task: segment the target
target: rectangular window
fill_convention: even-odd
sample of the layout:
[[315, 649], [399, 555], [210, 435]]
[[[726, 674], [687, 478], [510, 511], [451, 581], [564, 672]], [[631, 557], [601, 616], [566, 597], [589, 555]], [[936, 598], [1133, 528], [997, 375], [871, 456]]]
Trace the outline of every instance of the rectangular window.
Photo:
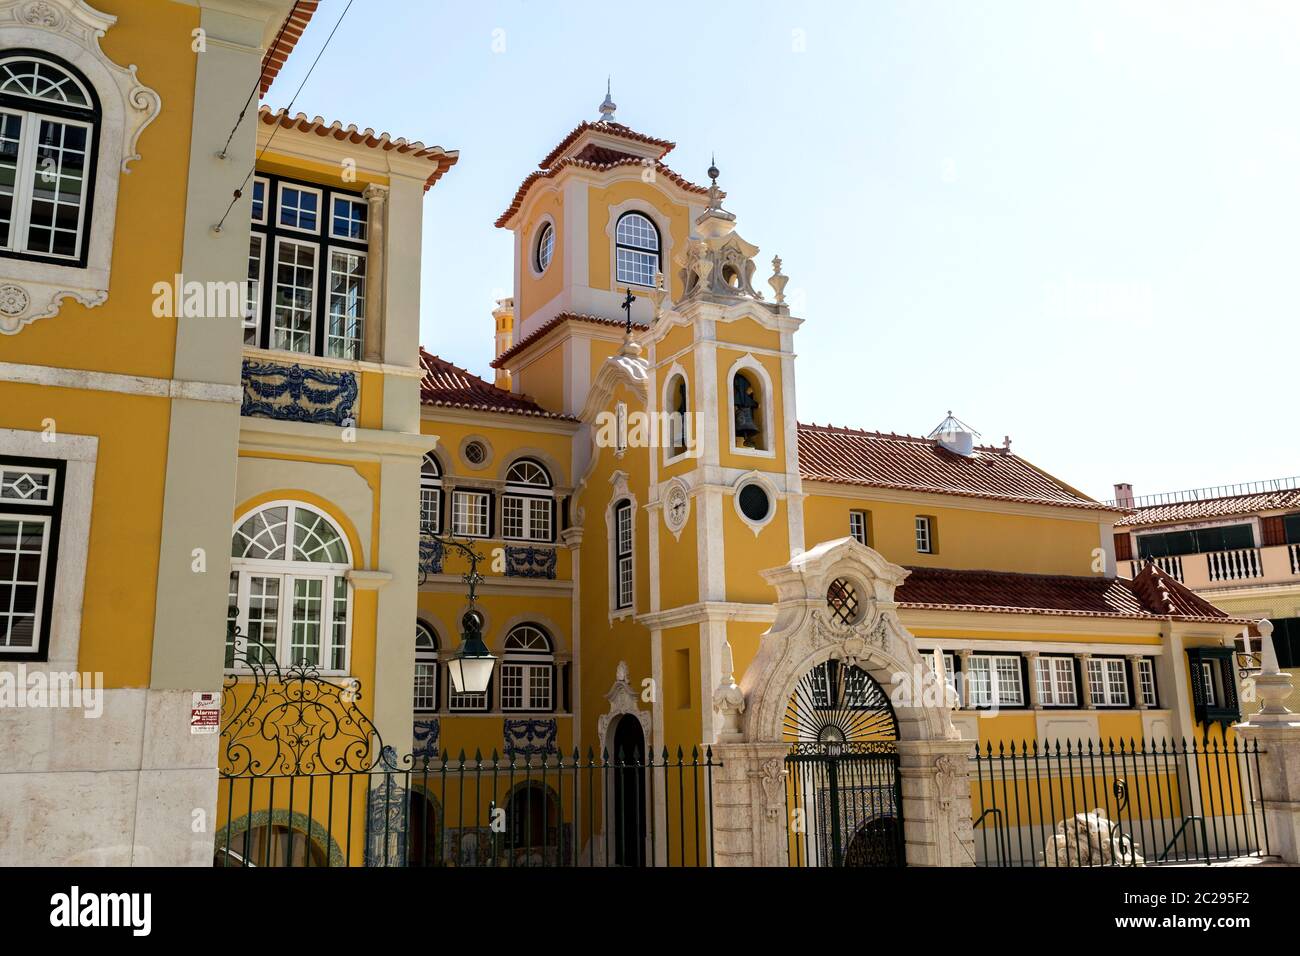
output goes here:
[[630, 502], [624, 501], [615, 506], [615, 549], [616, 593], [615, 608], [620, 610], [632, 608], [634, 595], [632, 508]]
[[469, 537], [487, 537], [489, 530], [489, 509], [490, 497], [488, 493], [482, 492], [456, 490], [452, 496], [452, 534]]
[[1200, 665], [1204, 690], [1204, 704], [1209, 707], [1217, 706], [1218, 698], [1215, 677], [1215, 665], [1209, 661], [1202, 661]]
[[260, 177], [255, 177], [252, 184], [251, 203], [251, 221], [256, 224], [266, 224], [266, 208], [267, 180]]
[[551, 525], [552, 499], [517, 495], [505, 494], [502, 497], [502, 537], [515, 540], [544, 541], [552, 540]]
[[1040, 705], [1047, 707], [1077, 706], [1078, 702], [1073, 658], [1065, 657], [1039, 657], [1035, 663], [1035, 677]]
[[483, 712], [488, 710], [489, 693], [460, 693], [455, 691], [453, 683], [449, 683], [448, 706], [449, 711], [470, 712]]
[[916, 549], [918, 553], [932, 553], [932, 545], [933, 539], [932, 534], [931, 519], [926, 516], [917, 516], [915, 520], [915, 533]]
[[367, 222], [368, 204], [363, 200], [334, 196], [332, 200], [332, 210], [330, 230], [331, 237], [360, 242], [367, 241]]
[[1254, 548], [1255, 544], [1254, 528], [1249, 523], [1224, 526], [1138, 535], [1137, 541], [1140, 559]]
[[345, 671], [347, 664], [347, 602], [348, 588], [346, 578], [339, 576], [334, 578], [332, 615], [331, 620], [330, 668], [337, 671]]
[[432, 712], [437, 710], [437, 689], [438, 663], [434, 661], [417, 661], [415, 668], [413, 710], [417, 712]]
[[1018, 656], [973, 655], [969, 659], [969, 673], [967, 681], [971, 706], [978, 707], [1005, 706], [1021, 706], [1024, 702], [1024, 696], [1020, 660]]
[[1139, 686], [1142, 702], [1148, 707], [1157, 707], [1157, 698], [1155, 682], [1154, 662], [1148, 658], [1144, 658], [1139, 661]]
[[314, 326], [315, 288], [318, 249], [314, 244], [279, 238], [276, 245], [276, 253], [271, 348], [302, 353], [311, 353]]
[[47, 654], [54, 583], [54, 573], [62, 495], [61, 483], [62, 467], [19, 464], [17, 459], [12, 464], [0, 462], [0, 659], [39, 659]]
[[420, 520], [422, 529], [426, 528], [435, 533], [440, 533], [440, 515], [441, 493], [439, 487], [422, 487], [420, 493]]
[[250, 233], [250, 243], [247, 268], [247, 280], [243, 327], [244, 331], [244, 345], [258, 346], [257, 332], [261, 311], [261, 278], [264, 254], [265, 238], [262, 234]]
[[281, 183], [279, 190], [279, 206], [278, 223], [280, 227], [304, 232], [319, 233], [321, 199], [323, 195], [319, 189], [308, 187]]
[[553, 706], [552, 664], [528, 664], [513, 662], [504, 662], [501, 666], [501, 707], [503, 711], [551, 711]]
[[867, 512], [860, 510], [850, 510], [849, 517], [850, 535], [854, 540], [863, 545], [869, 545]]
[[76, 258], [80, 255], [86, 185], [88, 140], [89, 128], [85, 125], [39, 118], [39, 130], [30, 182], [30, 202], [26, 252], [61, 258]]
[[627, 284], [633, 284], [650, 287], [655, 286], [655, 276], [659, 266], [659, 258], [657, 253], [620, 247], [616, 248], [617, 274], [617, 282]]
[[327, 330], [326, 354], [333, 357], [357, 360], [361, 358], [365, 315], [366, 281], [366, 257], [363, 253], [339, 250], [333, 250], [330, 255], [329, 286], [329, 318]]
[[321, 666], [320, 655], [321, 632], [323, 620], [322, 593], [324, 582], [322, 578], [297, 577], [292, 579], [292, 604], [290, 610], [290, 666], [301, 664]]
[[0, 114], [0, 247], [10, 248], [11, 225], [16, 213], [15, 204], [15, 191], [19, 182], [18, 168], [21, 158], [21, 134], [24, 117], [20, 114], [4, 112]]
[[1129, 706], [1129, 696], [1126, 661], [1122, 659], [1108, 658], [1090, 658], [1087, 662], [1087, 670], [1090, 699], [1094, 706]]

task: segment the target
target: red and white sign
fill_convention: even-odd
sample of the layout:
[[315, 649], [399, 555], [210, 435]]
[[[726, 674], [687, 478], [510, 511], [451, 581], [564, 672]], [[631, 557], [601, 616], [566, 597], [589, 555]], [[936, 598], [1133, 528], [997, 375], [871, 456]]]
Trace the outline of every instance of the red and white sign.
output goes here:
[[220, 694], [213, 692], [194, 692], [192, 696], [192, 703], [190, 725], [191, 734], [197, 735], [218, 733], [220, 728]]

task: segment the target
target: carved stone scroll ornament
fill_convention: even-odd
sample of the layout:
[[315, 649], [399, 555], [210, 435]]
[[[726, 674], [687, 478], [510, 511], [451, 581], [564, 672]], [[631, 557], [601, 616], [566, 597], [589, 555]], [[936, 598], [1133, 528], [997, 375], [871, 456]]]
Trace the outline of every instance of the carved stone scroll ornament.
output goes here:
[[840, 657], [850, 664], [857, 665], [867, 656], [868, 649], [874, 648], [886, 654], [890, 651], [892, 640], [886, 618], [880, 613], [872, 623], [866, 618], [858, 624], [844, 624], [835, 619], [829, 618], [821, 611], [815, 610], [810, 613], [814, 640], [818, 645], [839, 645]]
[[768, 819], [777, 819], [783, 815], [785, 803], [785, 781], [786, 773], [783, 758], [773, 757], [764, 762], [757, 773], [764, 797], [764, 810]]

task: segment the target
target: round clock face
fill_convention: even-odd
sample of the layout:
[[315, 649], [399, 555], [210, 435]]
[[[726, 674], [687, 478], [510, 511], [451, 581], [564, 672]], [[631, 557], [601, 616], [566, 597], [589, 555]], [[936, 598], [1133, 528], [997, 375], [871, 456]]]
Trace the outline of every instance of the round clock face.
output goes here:
[[675, 484], [667, 493], [664, 509], [665, 520], [670, 530], [675, 532], [680, 530], [686, 522], [689, 509], [689, 500], [684, 488]]

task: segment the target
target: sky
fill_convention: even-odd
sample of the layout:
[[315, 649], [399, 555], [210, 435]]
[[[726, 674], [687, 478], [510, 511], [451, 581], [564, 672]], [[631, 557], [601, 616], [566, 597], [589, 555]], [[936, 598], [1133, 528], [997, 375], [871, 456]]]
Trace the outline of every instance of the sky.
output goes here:
[[309, 78], [308, 71], [347, 2], [326, 0], [263, 102], [460, 151], [460, 161], [425, 197], [420, 331], [424, 347], [490, 378], [493, 300], [510, 294], [512, 237], [493, 225], [523, 178], [578, 121], [595, 119], [610, 76], [620, 123], [679, 144], [665, 162], [698, 183], [714, 153], [739, 234], [759, 246], [759, 279], [779, 253], [801, 329], [796, 335], [799, 420], [924, 436], [951, 410], [994, 445], [1011, 436], [1014, 452], [1097, 498], [1111, 498], [1113, 482], [1130, 481], [1138, 495], [1300, 474], [1295, 348], [1300, 310], [1300, 4], [1281, 2], [830, 2], [826, 0], [592, 3], [557, 0], [355, 0]]

